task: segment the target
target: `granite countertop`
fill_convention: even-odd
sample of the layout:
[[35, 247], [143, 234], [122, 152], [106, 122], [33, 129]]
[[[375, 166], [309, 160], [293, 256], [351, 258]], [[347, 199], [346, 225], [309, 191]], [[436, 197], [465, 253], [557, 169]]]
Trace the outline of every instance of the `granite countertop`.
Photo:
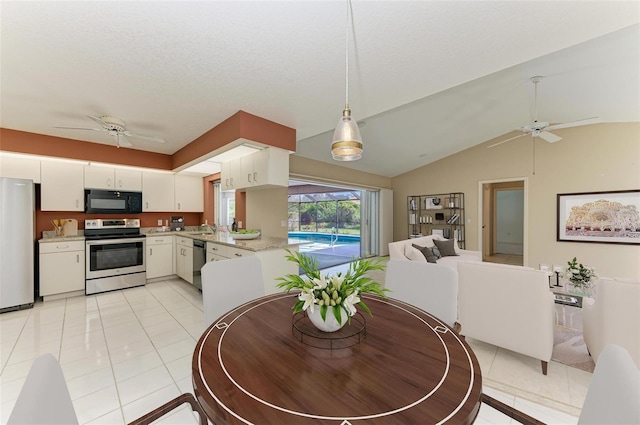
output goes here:
[[174, 235], [183, 236], [192, 239], [215, 243], [252, 251], [260, 251], [276, 249], [292, 248], [307, 242], [294, 239], [282, 238], [263, 236], [262, 235], [255, 239], [243, 240], [236, 240], [231, 237], [228, 232], [218, 232], [214, 233], [198, 231], [197, 229], [187, 229], [183, 231], [159, 231], [154, 228], [147, 228], [140, 231], [148, 236], [163, 235]]
[[78, 235], [68, 236], [60, 236], [55, 234], [57, 233], [53, 230], [49, 231], [43, 231], [43, 237], [37, 241], [40, 243], [46, 243], [66, 241], [84, 241], [85, 239], [83, 232], [79, 230]]
[[[229, 236], [229, 232], [218, 232], [214, 233], [198, 231], [197, 228], [180, 231], [159, 231], [154, 228], [141, 228], [141, 233], [148, 236], [165, 235], [177, 235], [207, 242], [211, 242], [252, 251], [262, 251], [276, 249], [292, 248], [308, 242], [296, 239], [281, 238], [264, 236], [249, 240], [236, 240]], [[85, 239], [83, 234], [71, 236], [56, 236], [54, 231], [43, 231], [43, 237], [37, 241], [40, 243], [45, 243], [67, 241], [84, 241]]]

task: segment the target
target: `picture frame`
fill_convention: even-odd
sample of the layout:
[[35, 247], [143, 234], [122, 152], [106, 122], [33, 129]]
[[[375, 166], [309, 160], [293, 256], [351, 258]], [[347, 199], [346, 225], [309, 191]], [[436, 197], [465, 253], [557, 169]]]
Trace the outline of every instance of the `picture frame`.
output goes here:
[[444, 237], [444, 229], [432, 229], [431, 234], [434, 235], [439, 235]]
[[568, 242], [605, 243], [640, 245], [640, 189], [628, 190], [557, 194], [557, 242]]

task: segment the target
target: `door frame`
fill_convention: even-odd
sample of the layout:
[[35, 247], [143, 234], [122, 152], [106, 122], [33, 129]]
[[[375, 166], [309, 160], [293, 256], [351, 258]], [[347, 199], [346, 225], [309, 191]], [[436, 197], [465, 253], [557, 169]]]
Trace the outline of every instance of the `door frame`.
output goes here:
[[[523, 196], [524, 200], [523, 219], [523, 266], [528, 265], [528, 242], [529, 238], [528, 233], [528, 215], [529, 211], [528, 204], [528, 177], [516, 177], [512, 178], [497, 179], [487, 180], [478, 181], [478, 247], [483, 257], [484, 255], [484, 245], [485, 243], [483, 235], [484, 211], [484, 185], [487, 184], [511, 182], [523, 182]], [[491, 227], [488, 231], [494, 231]]]

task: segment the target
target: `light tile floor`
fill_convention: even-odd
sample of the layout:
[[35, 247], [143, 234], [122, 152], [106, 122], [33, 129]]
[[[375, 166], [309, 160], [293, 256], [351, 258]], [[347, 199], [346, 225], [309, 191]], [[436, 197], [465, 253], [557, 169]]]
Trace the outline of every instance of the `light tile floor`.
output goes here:
[[[191, 356], [197, 340], [205, 328], [201, 295], [192, 285], [178, 279], [153, 283], [142, 287], [89, 296], [37, 303], [33, 309], [0, 314], [0, 423], [6, 423], [34, 358], [45, 352], [51, 352], [61, 364], [79, 421], [83, 424], [123, 424], [141, 416], [183, 392], [192, 392], [191, 373]], [[470, 341], [481, 365], [486, 393], [550, 424], [574, 424], [591, 375], [553, 362], [550, 366], [548, 378], [541, 375], [539, 363], [481, 343]], [[476, 424], [510, 424], [512, 420], [483, 404]], [[168, 424], [192, 424], [197, 422], [186, 406], [159, 421]]]

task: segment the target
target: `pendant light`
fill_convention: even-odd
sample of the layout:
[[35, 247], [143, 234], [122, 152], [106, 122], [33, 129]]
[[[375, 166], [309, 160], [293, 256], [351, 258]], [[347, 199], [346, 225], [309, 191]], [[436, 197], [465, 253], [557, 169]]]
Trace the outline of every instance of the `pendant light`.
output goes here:
[[349, 61], [349, 34], [351, 2], [347, 0], [347, 16], [346, 39], [346, 48], [345, 99], [345, 107], [342, 115], [334, 132], [331, 147], [331, 151], [333, 159], [339, 161], [354, 161], [360, 159], [362, 156], [363, 147], [361, 135], [356, 121], [352, 119], [348, 99]]

